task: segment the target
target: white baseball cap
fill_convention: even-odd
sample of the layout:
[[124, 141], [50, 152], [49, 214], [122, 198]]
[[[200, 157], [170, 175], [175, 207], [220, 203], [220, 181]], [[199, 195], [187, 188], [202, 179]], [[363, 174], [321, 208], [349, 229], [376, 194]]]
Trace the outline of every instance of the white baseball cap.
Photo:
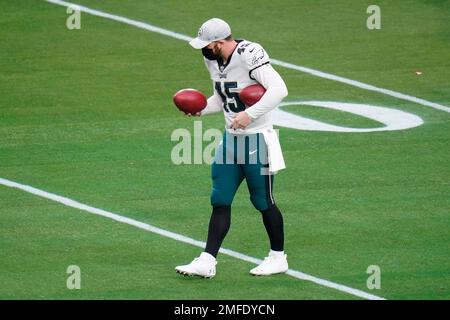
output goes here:
[[198, 36], [189, 42], [192, 47], [196, 49], [202, 49], [208, 45], [212, 42], [224, 39], [231, 35], [231, 29], [229, 25], [223, 20], [218, 18], [213, 18], [203, 23], [198, 32]]

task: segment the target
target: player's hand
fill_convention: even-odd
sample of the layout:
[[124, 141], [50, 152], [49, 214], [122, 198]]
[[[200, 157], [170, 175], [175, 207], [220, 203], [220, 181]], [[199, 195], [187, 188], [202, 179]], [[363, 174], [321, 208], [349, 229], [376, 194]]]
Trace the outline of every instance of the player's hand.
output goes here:
[[250, 124], [251, 120], [248, 114], [244, 111], [243, 112], [239, 112], [234, 119], [231, 125], [231, 128], [234, 129], [244, 129]]

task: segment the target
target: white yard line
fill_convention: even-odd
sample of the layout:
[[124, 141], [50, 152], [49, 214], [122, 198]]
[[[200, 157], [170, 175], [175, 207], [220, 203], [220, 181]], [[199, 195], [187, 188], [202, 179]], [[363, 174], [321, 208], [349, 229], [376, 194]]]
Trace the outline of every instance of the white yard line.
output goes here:
[[[450, 113], [450, 107], [446, 106], [409, 95], [378, 87], [368, 84], [313, 69], [274, 59], [271, 59], [271, 63], [286, 68], [310, 74], [322, 78], [346, 84], [363, 89], [380, 93], [400, 99], [412, 102]], [[73, 6], [77, 6], [81, 12], [84, 12], [96, 16], [116, 21], [137, 27], [149, 31], [157, 33], [177, 39], [185, 41], [190, 41], [193, 37], [188, 36], [172, 31], [143, 22], [138, 21], [121, 16], [107, 13], [80, 5], [64, 1], [56, 0], [46, 0], [44, 1], [66, 7]]]
[[[152, 225], [114, 213], [87, 205], [74, 200], [38, 189], [31, 186], [21, 184], [4, 178], [0, 178], [0, 185], [21, 190], [28, 193], [77, 209], [114, 220], [123, 223], [178, 241], [199, 247], [203, 249], [205, 247], [205, 243]], [[356, 289], [313, 276], [296, 270], [289, 269], [286, 274], [298, 279], [308, 281], [358, 297], [371, 300], [384, 300], [384, 298]], [[221, 248], [220, 251], [221, 253], [235, 258], [241, 260], [256, 264], [260, 264], [262, 260], [234, 251], [229, 249]]]

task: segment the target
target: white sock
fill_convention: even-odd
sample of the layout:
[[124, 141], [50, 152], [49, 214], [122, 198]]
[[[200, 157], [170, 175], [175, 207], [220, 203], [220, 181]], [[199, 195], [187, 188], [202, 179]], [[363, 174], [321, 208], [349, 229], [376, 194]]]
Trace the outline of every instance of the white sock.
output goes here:
[[276, 256], [276, 257], [280, 257], [284, 255], [284, 251], [278, 251], [270, 250], [269, 255]]
[[206, 252], [202, 252], [200, 256], [201, 257], [206, 259], [210, 261], [216, 261], [216, 258], [210, 254]]

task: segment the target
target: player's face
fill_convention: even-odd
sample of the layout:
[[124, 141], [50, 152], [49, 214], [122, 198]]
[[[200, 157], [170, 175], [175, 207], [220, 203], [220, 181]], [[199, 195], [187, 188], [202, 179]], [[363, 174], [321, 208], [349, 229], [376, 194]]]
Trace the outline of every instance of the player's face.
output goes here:
[[212, 53], [217, 56], [219, 56], [221, 55], [222, 43], [220, 41], [216, 41], [211, 43], [206, 47], [211, 50], [212, 50]]

